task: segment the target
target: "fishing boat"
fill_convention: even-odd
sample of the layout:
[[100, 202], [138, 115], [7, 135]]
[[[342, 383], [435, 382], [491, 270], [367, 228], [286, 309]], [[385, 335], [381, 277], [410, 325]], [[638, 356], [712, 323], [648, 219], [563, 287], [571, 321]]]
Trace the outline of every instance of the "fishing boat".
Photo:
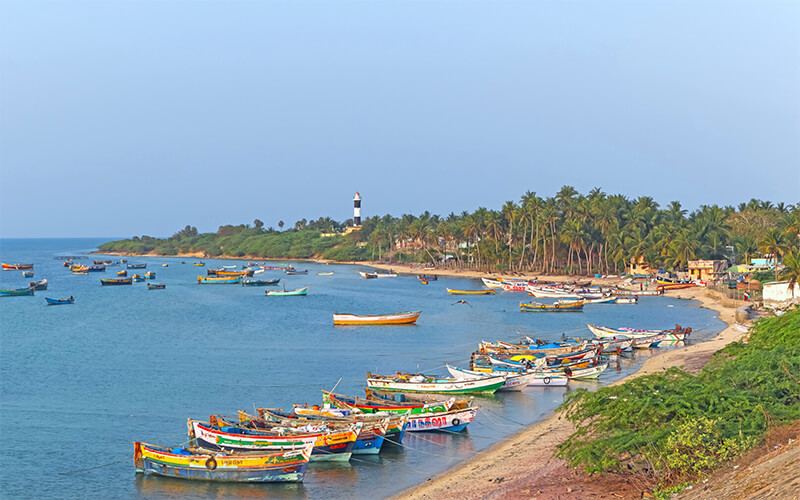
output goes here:
[[418, 275], [417, 277], [420, 281], [424, 281], [428, 282], [433, 281], [437, 281], [439, 276], [435, 275]]
[[503, 288], [503, 284], [504, 284], [501, 280], [497, 280], [488, 278], [481, 278], [481, 279], [485, 286], [489, 287], [490, 288]]
[[34, 296], [34, 287], [27, 287], [29, 288], [13, 289], [0, 289], [0, 297], [5, 296]]
[[218, 277], [252, 277], [254, 273], [252, 270], [235, 271], [221, 270], [216, 270], [215, 275]]
[[453, 394], [476, 393], [493, 393], [505, 384], [505, 376], [497, 376], [474, 380], [460, 380], [452, 378], [434, 377], [417, 374], [401, 374], [385, 376], [374, 374], [367, 372], [367, 387], [371, 389], [415, 393], [434, 393]]
[[72, 274], [75, 275], [88, 275], [88, 271], [72, 271]]
[[235, 265], [225, 265], [221, 266], [221, 269], [230, 270], [236, 269], [237, 267], [237, 265], [233, 264]]
[[296, 270], [286, 270], [285, 273], [287, 275], [307, 275], [308, 273], [308, 269], [300, 271]]
[[683, 341], [692, 331], [691, 327], [683, 328], [678, 324], [674, 330], [652, 330], [624, 328], [612, 328], [588, 324], [587, 326], [594, 335], [599, 338], [614, 338], [621, 337], [636, 338], [652, 336], [653, 335], [665, 334], [668, 336], [663, 340], [678, 341]]
[[43, 279], [38, 281], [29, 282], [29, 287], [31, 287], [35, 289], [33, 290], [40, 291], [47, 290], [48, 286], [48, 282], [47, 279]]
[[151, 279], [151, 280], [156, 278], [156, 273], [152, 272], [146, 272], [144, 276], [145, 279]]
[[332, 405], [337, 408], [344, 409], [356, 409], [365, 413], [377, 413], [382, 412], [396, 414], [405, 414], [414, 415], [426, 413], [432, 413], [450, 411], [455, 401], [454, 397], [443, 401], [424, 402], [424, 401], [409, 402], [380, 399], [375, 399], [361, 398], [342, 395], [323, 390], [323, 402]]
[[656, 289], [662, 291], [662, 292], [670, 290], [676, 290], [695, 287], [698, 285], [695, 283], [691, 282], [689, 283], [683, 283], [661, 284], [657, 285]]
[[197, 262], [193, 264], [196, 267], [201, 267], [205, 266], [205, 263], [203, 262]]
[[583, 312], [584, 301], [559, 301], [553, 304], [529, 303], [520, 302], [520, 310], [524, 312]]
[[127, 277], [127, 270], [121, 270], [116, 273], [117, 276], [126, 277]]
[[163, 267], [168, 267], [168, 263], [164, 263], [160, 266]]
[[101, 284], [104, 286], [127, 285], [132, 285], [132, 278], [110, 279], [112, 278], [100, 278]]
[[468, 424], [473, 421], [479, 408], [477, 407], [468, 407], [470, 408], [457, 409], [445, 412], [427, 414], [413, 415], [409, 416], [407, 428], [407, 432], [435, 431], [450, 432], [461, 432], [465, 430]]
[[125, 265], [127, 269], [142, 269], [146, 268], [147, 264], [146, 263], [136, 264], [129, 263]]
[[589, 304], [612, 304], [617, 303], [618, 297], [610, 296], [612, 297], [589, 298], [583, 298], [584, 303]]
[[134, 274], [132, 277], [132, 281], [135, 282], [142, 282], [145, 280], [144, 276], [138, 275], [139, 274]]
[[68, 298], [58, 299], [54, 299], [46, 297], [45, 298], [47, 305], [58, 305], [73, 304], [75, 299], [72, 296]]
[[162, 283], [147, 283], [147, 286], [148, 290], [159, 290], [164, 289], [166, 288], [166, 284]]
[[366, 273], [368, 272], [358, 272], [362, 277], [367, 279], [386, 278], [394, 278], [398, 277], [398, 274], [393, 272], [384, 273], [372, 272]]
[[247, 279], [242, 281], [242, 286], [270, 286], [277, 285], [280, 281], [280, 279], [266, 280], [257, 280]]
[[[507, 373], [501, 374], [506, 376], [505, 383], [497, 391], [520, 391], [532, 382], [535, 377], [535, 373], [523, 373]], [[489, 374], [482, 372], [473, 371], [451, 366], [446, 364], [446, 367], [450, 375], [458, 379], [464, 379], [469, 380], [480, 379], [498, 374]]]
[[411, 311], [384, 315], [360, 315], [336, 313], [333, 314], [333, 325], [393, 325], [412, 324], [416, 322], [422, 311]]
[[32, 271], [23, 271], [22, 274], [23, 277], [34, 277], [34, 272]]
[[220, 277], [210, 277], [198, 276], [197, 279], [198, 284], [237, 284], [242, 282], [242, 276]]
[[638, 290], [640, 291], [633, 290], [617, 289], [615, 288], [611, 290], [611, 293], [615, 295], [628, 296], [657, 296], [663, 294], [663, 290]]
[[265, 291], [267, 296], [306, 296], [311, 286], [293, 290], [269, 290]]
[[14, 264], [10, 264], [2, 263], [2, 270], [6, 271], [15, 270], [32, 270], [35, 264], [19, 264], [21, 263]]
[[377, 273], [373, 272], [371, 273], [363, 272], [359, 272], [359, 275], [366, 279], [377, 279]]
[[103, 264], [97, 264], [89, 266], [88, 267], [88, 272], [105, 272], [106, 268], [107, 267]]
[[175, 478], [198, 480], [253, 483], [260, 482], [302, 482], [312, 453], [313, 442], [299, 449], [269, 453], [234, 453], [214, 452], [197, 448], [171, 448], [152, 445], [140, 442], [134, 442], [134, 461], [136, 473], [151, 474]]
[[93, 260], [93, 264], [98, 265], [110, 265], [112, 264], [112, 260]]
[[[326, 403], [322, 406], [293, 405], [293, 415], [315, 419], [320, 419], [324, 420], [333, 419], [350, 422], [356, 421], [373, 422], [377, 419], [388, 418], [388, 424], [383, 435], [384, 441], [394, 444], [401, 444], [406, 430], [408, 418], [407, 411], [399, 412], [391, 412], [385, 411], [375, 415], [371, 412], [363, 412], [359, 409], [347, 406], [337, 407]], [[363, 428], [354, 448], [353, 454], [369, 453], [363, 449], [369, 447], [369, 443], [365, 442]], [[264, 417], [263, 413], [264, 409], [256, 408], [259, 415]]]
[[577, 294], [555, 289], [543, 288], [527, 287], [528, 294], [536, 298], [548, 298], [571, 299], [580, 299], [581, 297]]
[[495, 289], [483, 290], [463, 290], [453, 289], [447, 288], [446, 290], [448, 294], [453, 295], [491, 295], [495, 294]]
[[319, 276], [333, 276], [334, 274], [334, 272], [317, 272], [319, 273], [315, 273]]
[[563, 375], [539, 373], [534, 373], [534, 378], [529, 382], [528, 386], [539, 387], [561, 387], [569, 385], [569, 377]]
[[638, 297], [636, 296], [617, 296], [616, 299], [615, 304], [637, 304], [638, 302]]

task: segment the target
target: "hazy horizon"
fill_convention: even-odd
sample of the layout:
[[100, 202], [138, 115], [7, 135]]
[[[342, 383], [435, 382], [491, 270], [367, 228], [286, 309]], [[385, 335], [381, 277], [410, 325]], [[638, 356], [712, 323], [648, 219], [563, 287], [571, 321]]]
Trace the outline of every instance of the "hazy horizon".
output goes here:
[[608, 1], [393, 1], [142, 1], [5, 1], [0, 8], [0, 237], [120, 237], [107, 234], [168, 236], [189, 224], [206, 233], [224, 224], [251, 224], [256, 217], [268, 226], [327, 216], [342, 221], [352, 217], [352, 197], [357, 190], [364, 196], [362, 216], [473, 211], [481, 206], [498, 210], [506, 200], [518, 201], [527, 190], [550, 197], [566, 184], [583, 193], [600, 186], [606, 193], [653, 197], [662, 207], [676, 199], [691, 211], [702, 205], [735, 205], [753, 198], [796, 204], [800, 197], [800, 3], [788, 1]]

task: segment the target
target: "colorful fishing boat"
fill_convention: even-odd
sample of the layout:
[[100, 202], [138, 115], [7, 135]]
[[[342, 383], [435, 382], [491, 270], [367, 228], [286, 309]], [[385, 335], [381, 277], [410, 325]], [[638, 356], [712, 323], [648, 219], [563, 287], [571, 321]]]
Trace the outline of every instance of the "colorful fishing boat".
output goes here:
[[612, 304], [617, 303], [618, 297], [610, 296], [612, 297], [589, 298], [584, 298], [584, 303], [589, 304]]
[[88, 273], [89, 269], [89, 267], [84, 265], [74, 265], [70, 267], [70, 269], [73, 273], [78, 272], [83, 272]]
[[402, 325], [415, 323], [423, 311], [410, 311], [385, 315], [360, 315], [336, 313], [333, 314], [333, 325]]
[[168, 267], [168, 263], [164, 263], [160, 266], [163, 267]]
[[116, 273], [117, 276], [123, 277], [127, 277], [127, 270], [121, 270]]
[[166, 284], [162, 283], [147, 283], [147, 286], [148, 290], [161, 290], [166, 288]]
[[136, 264], [129, 263], [125, 265], [127, 269], [142, 269], [146, 268], [147, 264], [146, 263]]
[[192, 448], [187, 449], [162, 447], [134, 441], [134, 464], [137, 473], [152, 474], [175, 478], [214, 481], [239, 482], [302, 482], [312, 453], [313, 443], [299, 449], [269, 453], [217, 453], [207, 450]]
[[2, 270], [6, 271], [21, 270], [32, 270], [35, 264], [19, 264], [21, 263], [14, 264], [10, 264], [2, 263]]
[[615, 304], [637, 304], [638, 302], [638, 297], [636, 296], [617, 296], [616, 299]]
[[151, 279], [151, 280], [156, 278], [156, 273], [152, 272], [146, 272], [144, 276], [145, 279]]
[[33, 290], [40, 291], [47, 290], [48, 286], [48, 281], [47, 279], [43, 279], [38, 281], [29, 282], [29, 287], [31, 287], [35, 289]]
[[[346, 422], [360, 421], [369, 422], [376, 418], [381, 419], [388, 413], [388, 425], [385, 430], [384, 441], [394, 444], [400, 444], [404, 436], [409, 414], [403, 412], [380, 412], [380, 416], [350, 407], [339, 408], [326, 404], [324, 406], [294, 405], [293, 414], [299, 417], [306, 417], [312, 419], [335, 419]], [[365, 452], [358, 452], [357, 448], [367, 448], [366, 443], [358, 443], [363, 440], [361, 434], [354, 447], [354, 454]], [[263, 417], [264, 409], [258, 408], [257, 412]]]
[[661, 284], [657, 285], [656, 289], [662, 291], [676, 290], [688, 288], [692, 288], [697, 286], [697, 284], [692, 282], [693, 283], [683, 283]]
[[293, 290], [269, 290], [265, 291], [267, 296], [307, 296], [310, 286], [302, 288]]
[[377, 375], [367, 372], [367, 387], [371, 389], [413, 393], [431, 393], [454, 394], [477, 393], [494, 393], [505, 384], [505, 376], [486, 377], [485, 379], [473, 380], [460, 380], [452, 378], [434, 377], [417, 374], [400, 374], [387, 376]]
[[34, 277], [34, 272], [32, 271], [23, 271], [22, 274], [23, 277], [29, 277], [27, 278]]
[[393, 272], [384, 273], [370, 272], [369, 273], [365, 272], [358, 272], [362, 277], [367, 279], [384, 278], [394, 278], [398, 277], [398, 274]]
[[483, 290], [462, 290], [446, 288], [446, 292], [451, 295], [491, 295], [495, 294], [495, 289]]
[[252, 270], [236, 271], [221, 270], [217, 269], [215, 273], [216, 277], [252, 277], [254, 273]]
[[592, 333], [597, 337], [602, 339], [609, 338], [625, 337], [634, 339], [643, 337], [647, 337], [655, 335], [666, 334], [665, 340], [674, 341], [683, 341], [692, 331], [691, 327], [683, 328], [678, 324], [674, 330], [652, 330], [624, 328], [612, 328], [588, 324], [587, 326]]
[[524, 312], [583, 312], [584, 301], [559, 301], [553, 304], [529, 303], [520, 302], [520, 310]]
[[254, 280], [249, 279], [241, 281], [243, 286], [270, 286], [277, 285], [280, 281], [280, 279], [266, 280]]
[[477, 407], [468, 407], [470, 408], [457, 409], [446, 412], [415, 415], [409, 416], [407, 428], [408, 432], [436, 431], [449, 432], [461, 432], [465, 430], [468, 424], [473, 421], [479, 408]]
[[197, 262], [193, 264], [196, 267], [201, 267], [205, 266], [205, 263], [203, 262]]
[[104, 278], [100, 278], [101, 284], [104, 286], [127, 285], [132, 285], [132, 278], [122, 278], [118, 279]]
[[106, 268], [107, 267], [103, 264], [97, 264], [89, 266], [88, 267], [87, 271], [90, 272], [105, 272]]
[[220, 277], [210, 277], [198, 276], [197, 278], [198, 284], [237, 284], [242, 282], [242, 276]]
[[367, 413], [377, 413], [382, 412], [396, 414], [407, 414], [412, 415], [450, 411], [456, 399], [451, 398], [443, 401], [424, 402], [420, 401], [416, 402], [399, 402], [382, 399], [370, 399], [347, 396], [333, 393], [323, 390], [323, 402], [341, 409], [357, 409], [362, 412]]
[[554, 289], [550, 288], [540, 288], [527, 286], [526, 289], [528, 294], [536, 298], [547, 298], [570, 299], [578, 299], [582, 298], [578, 294], [569, 292], [565, 290]]
[[0, 297], [5, 296], [34, 296], [34, 287], [27, 287], [29, 288], [13, 289], [0, 289]]
[[135, 282], [142, 282], [146, 279], [142, 276], [137, 274], [134, 274], [132, 277], [132, 281]]
[[452, 376], [458, 379], [472, 380], [484, 378], [490, 376], [503, 375], [507, 376], [505, 382], [498, 391], [520, 391], [532, 382], [535, 377], [536, 373], [489, 373], [473, 371], [451, 366], [446, 364], [446, 368]]
[[663, 294], [663, 290], [640, 290], [638, 291], [634, 290], [616, 289], [616, 288], [611, 290], [611, 293], [615, 295], [626, 296], [657, 296]]
[[75, 299], [71, 296], [68, 298], [58, 299], [54, 299], [46, 297], [45, 298], [47, 305], [58, 305], [73, 304]]

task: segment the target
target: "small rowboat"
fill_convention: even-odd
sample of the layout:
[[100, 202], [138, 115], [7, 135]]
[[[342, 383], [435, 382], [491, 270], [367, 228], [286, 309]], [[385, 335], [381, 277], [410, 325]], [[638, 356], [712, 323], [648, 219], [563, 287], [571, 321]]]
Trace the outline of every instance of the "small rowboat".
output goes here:
[[236, 453], [214, 452], [197, 448], [170, 448], [151, 445], [139, 442], [134, 442], [134, 463], [136, 473], [152, 474], [176, 478], [213, 481], [240, 482], [302, 482], [314, 446], [311, 442], [300, 449], [270, 453]]
[[142, 282], [146, 279], [142, 276], [137, 274], [134, 274], [132, 277], [132, 281], [135, 282]]
[[48, 283], [47, 279], [43, 279], [39, 281], [34, 281], [29, 283], [29, 287], [31, 287], [35, 289], [33, 290], [40, 291], [47, 290], [48, 284]]
[[126, 277], [127, 277], [127, 271], [125, 270], [121, 270], [116, 273], [117, 276]]
[[386, 376], [372, 374], [367, 372], [367, 387], [371, 389], [377, 389], [385, 391], [391, 391], [415, 393], [436, 393], [451, 394], [474, 393], [494, 393], [505, 384], [505, 376], [495, 376], [472, 380], [460, 380], [452, 378], [433, 377], [417, 374], [402, 374]]
[[638, 302], [638, 297], [636, 296], [618, 296], [616, 299], [615, 304], [637, 304]]
[[422, 311], [415, 311], [413, 312], [406, 312], [384, 315], [361, 315], [333, 313], [333, 325], [394, 325], [411, 324], [415, 323]]
[[32, 270], [34, 266], [34, 264], [10, 264], [2, 263], [2, 270], [6, 271], [7, 270]]
[[87, 275], [89, 274], [88, 271], [72, 271], [72, 274], [75, 275]]
[[220, 277], [208, 277], [198, 276], [197, 280], [199, 284], [237, 284], [242, 282], [242, 276]]
[[272, 296], [306, 296], [311, 286], [303, 288], [292, 290], [267, 290], [265, 295]]
[[34, 272], [32, 271], [23, 271], [22, 274], [23, 277], [32, 277], [34, 276]]
[[142, 269], [146, 268], [147, 264], [146, 263], [138, 264], [133, 264], [129, 263], [125, 265], [127, 269]]
[[160, 266], [163, 267], [168, 267], [168, 263], [164, 263]]
[[205, 266], [205, 263], [203, 262], [199, 262], [192, 264], [196, 267], [201, 267]]
[[463, 290], [453, 289], [447, 288], [446, 290], [448, 294], [453, 295], [484, 295], [495, 294], [495, 289], [483, 290]]
[[29, 288], [15, 289], [0, 289], [0, 296], [34, 296], [34, 287], [27, 287]]
[[133, 278], [113, 279], [104, 278], [100, 278], [101, 283], [103, 286], [126, 285], [131, 285]]
[[144, 276], [145, 279], [154, 279], [156, 278], [156, 274], [153, 272], [146, 272]]
[[243, 286], [268, 286], [277, 285], [281, 279], [265, 280], [255, 280], [249, 279], [247, 280], [243, 280], [242, 283]]
[[160, 283], [162, 284], [152, 283], [147, 283], [147, 286], [148, 290], [157, 290], [164, 289], [166, 288], [166, 284]]
[[358, 272], [362, 277], [366, 279], [385, 278], [394, 278], [398, 277], [398, 274], [393, 272], [385, 273], [369, 272], [371, 273], [363, 272]]
[[45, 298], [47, 305], [56, 305], [73, 304], [75, 299], [72, 297], [61, 299], [53, 299], [45, 297]]
[[285, 274], [290, 275], [306, 275], [308, 274], [308, 270], [307, 269], [302, 271], [292, 270], [291, 271], [289, 270], [285, 271]]
[[584, 301], [577, 301], [571, 302], [559, 301], [553, 304], [529, 303], [520, 303], [520, 310], [524, 312], [582, 312], [584, 305]]
[[319, 276], [333, 276], [334, 274], [334, 272], [329, 272], [321, 273], [317, 272], [319, 273], [315, 273]]

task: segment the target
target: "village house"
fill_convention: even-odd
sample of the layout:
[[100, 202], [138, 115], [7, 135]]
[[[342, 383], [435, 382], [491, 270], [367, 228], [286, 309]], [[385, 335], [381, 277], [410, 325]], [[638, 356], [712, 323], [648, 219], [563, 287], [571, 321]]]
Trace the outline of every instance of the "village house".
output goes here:
[[694, 279], [704, 281], [711, 281], [717, 279], [727, 272], [726, 271], [729, 266], [727, 260], [696, 260], [692, 261], [688, 261], [688, 274]]

